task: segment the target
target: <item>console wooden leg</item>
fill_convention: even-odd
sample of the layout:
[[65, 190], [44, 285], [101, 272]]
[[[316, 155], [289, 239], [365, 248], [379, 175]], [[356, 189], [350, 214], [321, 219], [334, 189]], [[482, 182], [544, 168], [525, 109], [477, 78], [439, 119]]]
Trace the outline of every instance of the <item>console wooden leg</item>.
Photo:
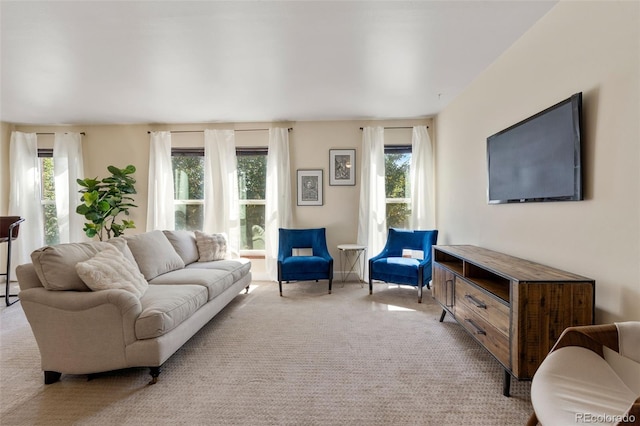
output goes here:
[[444, 319], [446, 315], [446, 311], [447, 312], [443, 307], [442, 311], [439, 321], [439, 322], [443, 322]]
[[503, 386], [503, 395], [507, 397], [510, 397], [510, 392], [511, 376], [509, 372], [505, 369], [504, 371]]

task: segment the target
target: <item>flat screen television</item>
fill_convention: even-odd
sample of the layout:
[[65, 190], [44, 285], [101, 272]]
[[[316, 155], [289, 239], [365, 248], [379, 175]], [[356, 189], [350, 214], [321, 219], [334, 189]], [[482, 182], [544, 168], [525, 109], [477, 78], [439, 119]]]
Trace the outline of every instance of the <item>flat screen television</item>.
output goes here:
[[558, 201], [573, 201], [582, 200], [581, 136], [582, 93], [578, 93], [546, 109], [487, 138], [488, 184], [488, 200], [489, 204]]

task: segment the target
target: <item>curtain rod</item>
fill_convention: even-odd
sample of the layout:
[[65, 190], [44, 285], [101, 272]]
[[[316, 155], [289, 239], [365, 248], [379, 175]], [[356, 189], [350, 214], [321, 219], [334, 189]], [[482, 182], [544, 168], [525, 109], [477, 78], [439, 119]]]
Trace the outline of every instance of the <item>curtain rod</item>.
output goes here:
[[[55, 135], [55, 133], [53, 132], [36, 132], [36, 135]], [[80, 132], [81, 135], [86, 135], [86, 133], [84, 132]], [[64, 133], [69, 133], [67, 132], [66, 132]]]
[[[234, 132], [241, 132], [260, 131], [266, 131], [271, 130], [268, 128], [257, 128], [253, 129], [234, 129]], [[177, 130], [175, 131], [170, 131], [170, 133], [204, 133], [204, 130]], [[294, 129], [290, 127], [291, 128], [287, 128], [288, 131], [292, 131]], [[151, 134], [151, 130], [146, 133]], [[223, 129], [221, 130], [225, 130], [227, 129]]]
[[[383, 129], [414, 129], [412, 128], [416, 126], [393, 126], [389, 127], [383, 127]], [[365, 128], [361, 127], [358, 129], [362, 130]], [[427, 128], [429, 128], [429, 126], [424, 126]]]

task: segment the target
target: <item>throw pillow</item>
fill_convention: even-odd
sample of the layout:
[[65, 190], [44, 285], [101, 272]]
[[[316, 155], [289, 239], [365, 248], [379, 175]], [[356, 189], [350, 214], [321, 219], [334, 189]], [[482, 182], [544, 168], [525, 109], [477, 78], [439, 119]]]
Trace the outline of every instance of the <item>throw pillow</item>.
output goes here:
[[209, 234], [196, 230], [195, 233], [199, 256], [198, 262], [203, 262], [226, 259], [227, 254], [227, 240], [225, 234]]
[[108, 246], [87, 261], [77, 263], [75, 267], [78, 275], [82, 280], [91, 290], [96, 291], [112, 289], [122, 289], [130, 292], [140, 298], [148, 288], [148, 283], [138, 268], [125, 258], [123, 254], [116, 248], [112, 246]]

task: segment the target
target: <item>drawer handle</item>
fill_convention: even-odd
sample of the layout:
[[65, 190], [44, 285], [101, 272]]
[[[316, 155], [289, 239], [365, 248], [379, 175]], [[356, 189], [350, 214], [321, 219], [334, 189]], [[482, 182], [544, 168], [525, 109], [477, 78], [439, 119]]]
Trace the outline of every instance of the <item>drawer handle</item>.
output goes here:
[[484, 309], [488, 308], [487, 307], [486, 304], [485, 304], [474, 297], [472, 295], [466, 294], [465, 297], [468, 300], [474, 305], [479, 308]]
[[470, 319], [465, 319], [465, 322], [469, 323], [470, 326], [475, 329], [474, 334], [485, 335], [486, 335], [486, 333], [483, 329], [479, 327]]

